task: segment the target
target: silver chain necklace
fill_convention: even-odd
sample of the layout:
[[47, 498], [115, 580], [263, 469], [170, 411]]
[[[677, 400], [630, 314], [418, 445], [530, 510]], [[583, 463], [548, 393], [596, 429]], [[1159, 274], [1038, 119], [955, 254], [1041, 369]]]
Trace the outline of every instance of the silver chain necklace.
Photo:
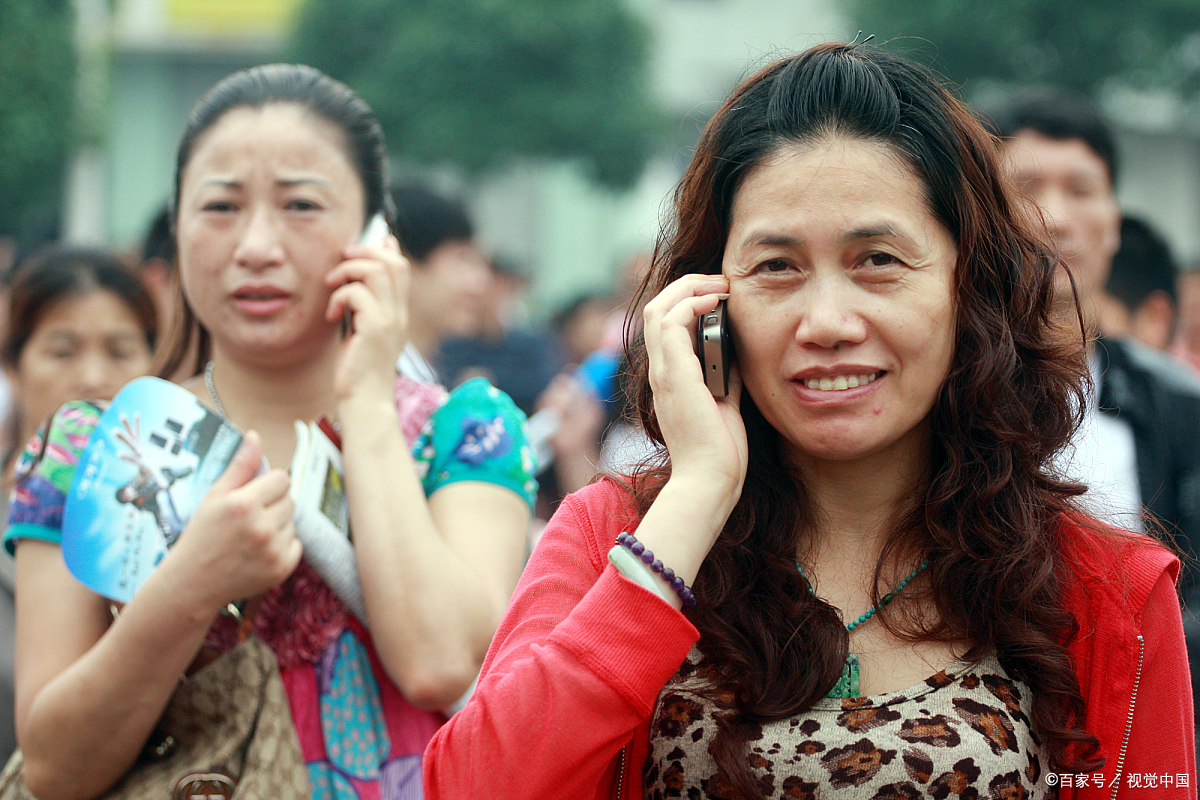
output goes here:
[[214, 407], [220, 416], [227, 419], [228, 417], [215, 389], [213, 378], [214, 364], [210, 359], [205, 367], [204, 378], [205, 385], [210, 399]]

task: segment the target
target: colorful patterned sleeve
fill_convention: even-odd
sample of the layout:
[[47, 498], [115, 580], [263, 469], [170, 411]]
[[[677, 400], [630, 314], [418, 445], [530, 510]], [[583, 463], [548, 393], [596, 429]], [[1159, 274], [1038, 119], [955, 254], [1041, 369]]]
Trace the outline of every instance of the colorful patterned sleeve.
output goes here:
[[427, 497], [443, 486], [460, 481], [484, 481], [510, 489], [523, 498], [532, 509], [537, 491], [535, 457], [525, 429], [525, 416], [507, 395], [482, 378], [475, 378], [462, 384], [451, 392], [445, 403], [432, 414], [413, 446], [413, 454]]
[[81, 454], [103, 411], [102, 406], [86, 401], [72, 401], [61, 407], [48, 424], [36, 433], [19, 458], [16, 468], [16, 484], [9, 503], [4, 544], [10, 554], [14, 552], [17, 540], [25, 538], [38, 539], [56, 544], [61, 543], [61, 527], [65, 501]]

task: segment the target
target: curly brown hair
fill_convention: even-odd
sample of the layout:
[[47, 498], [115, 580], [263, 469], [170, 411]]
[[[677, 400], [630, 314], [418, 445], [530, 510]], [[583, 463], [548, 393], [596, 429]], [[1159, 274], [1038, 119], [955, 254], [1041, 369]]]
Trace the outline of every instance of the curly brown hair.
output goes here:
[[[1062, 604], [1066, 571], [1057, 542], [1065, 515], [1074, 515], [1083, 486], [1062, 480], [1047, 466], [1078, 426], [1088, 386], [1082, 327], [1066, 335], [1053, 306], [1053, 280], [1060, 263], [1000, 165], [998, 143], [927, 69], [876, 47], [824, 44], [767, 66], [736, 89], [708, 124], [674, 196], [674, 214], [663, 231], [642, 294], [655, 294], [685, 273], [719, 274], [735, 194], [748, 173], [783, 146], [803, 146], [838, 137], [884, 143], [923, 182], [929, 209], [949, 231], [958, 247], [954, 283], [957, 328], [953, 364], [931, 412], [927, 478], [912, 508], [898, 519], [876, 566], [877, 579], [892, 560], [929, 559], [923, 600], [938, 613], [933, 621], [883, 613], [882, 620], [896, 634], [912, 639], [971, 642], [970, 658], [995, 648], [1004, 667], [1033, 690], [1033, 720], [1054, 768], [1090, 770], [1101, 765], [1096, 738], [1081, 727], [1085, 706], [1066, 648], [1079, 625]], [[784, 457], [779, 434], [765, 420], [750, 396], [740, 401], [751, 453], [743, 493], [694, 583], [699, 605], [687, 613], [701, 633], [699, 646], [736, 700], [712, 745], [713, 756], [728, 780], [746, 797], [763, 796], [747, 765], [748, 736], [760, 724], [797, 714], [825, 695], [840, 675], [848, 650], [848, 635], [837, 610], [808, 591], [795, 567], [796, 554], [813, 522], [803, 480]], [[653, 407], [644, 347], [633, 341], [631, 348], [637, 415], [650, 438], [663, 443]], [[671, 469], [665, 460], [645, 466], [629, 485], [643, 514]]]

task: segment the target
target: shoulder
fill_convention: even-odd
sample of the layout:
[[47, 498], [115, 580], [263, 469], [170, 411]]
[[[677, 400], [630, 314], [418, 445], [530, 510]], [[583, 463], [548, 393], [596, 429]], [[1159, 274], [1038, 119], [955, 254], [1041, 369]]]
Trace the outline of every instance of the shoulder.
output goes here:
[[507, 394], [495, 388], [486, 379], [471, 379], [455, 388], [432, 413], [415, 442], [413, 451], [418, 473], [429, 496], [444, 485], [463, 480], [474, 480], [498, 484], [517, 493], [532, 507], [537, 490], [536, 477], [536, 458], [528, 439], [524, 415]]
[[81, 456], [103, 412], [103, 405], [86, 401], [72, 401], [59, 408], [48, 422], [27, 445], [16, 466], [16, 481], [7, 510], [7, 527], [4, 538], [5, 545], [11, 555], [18, 539], [35, 538], [58, 544], [66, 496], [72, 483]]
[[1149, 382], [1161, 390], [1200, 403], [1200, 379], [1184, 364], [1169, 354], [1156, 350], [1128, 337], [1101, 340], [1101, 345], [1106, 349], [1109, 360], [1109, 369], [1136, 373], [1140, 381]]
[[1136, 625], [1151, 593], [1164, 577], [1173, 582], [1179, 577], [1180, 559], [1161, 543], [1147, 535], [1119, 530], [1087, 518], [1064, 519], [1060, 532], [1060, 547], [1066, 582], [1064, 594], [1068, 607], [1082, 622], [1098, 615], [1121, 614]]
[[[588, 539], [593, 556], [599, 560], [605, 557], [620, 532], [635, 529], [638, 521], [637, 510], [627, 480], [606, 476], [567, 496], [554, 516], [560, 518], [558, 522], [566, 522], [565, 527], [584, 532]], [[560, 527], [552, 524], [546, 529]], [[566, 516], [570, 522], [560, 519]]]
[[16, 466], [16, 479], [20, 480], [39, 466], [44, 472], [55, 473], [59, 468], [68, 467], [73, 469], [92, 434], [105, 408], [105, 403], [89, 401], [70, 401], [59, 408], [43, 427], [26, 446]]
[[499, 414], [519, 417], [522, 421], [525, 415], [520, 410], [508, 394], [494, 386], [486, 378], [478, 377], [466, 381], [451, 390], [444, 404], [435, 414], [443, 415], [457, 413]]
[[636, 524], [637, 514], [628, 478], [605, 476], [568, 495], [563, 504], [572, 507], [577, 513], [590, 514], [602, 513], [608, 515], [614, 523], [626, 527]]

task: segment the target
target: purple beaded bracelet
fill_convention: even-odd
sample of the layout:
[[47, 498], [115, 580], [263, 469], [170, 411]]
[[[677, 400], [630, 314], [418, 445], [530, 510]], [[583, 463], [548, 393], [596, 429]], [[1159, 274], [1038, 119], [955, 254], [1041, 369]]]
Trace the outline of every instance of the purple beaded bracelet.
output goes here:
[[627, 532], [623, 532], [618, 535], [616, 543], [627, 548], [654, 572], [659, 574], [669, 583], [671, 587], [679, 596], [685, 607], [694, 607], [697, 602], [695, 595], [682, 578], [676, 575], [670, 567], [665, 567], [661, 560], [655, 558], [652, 552], [648, 549], [631, 534]]

